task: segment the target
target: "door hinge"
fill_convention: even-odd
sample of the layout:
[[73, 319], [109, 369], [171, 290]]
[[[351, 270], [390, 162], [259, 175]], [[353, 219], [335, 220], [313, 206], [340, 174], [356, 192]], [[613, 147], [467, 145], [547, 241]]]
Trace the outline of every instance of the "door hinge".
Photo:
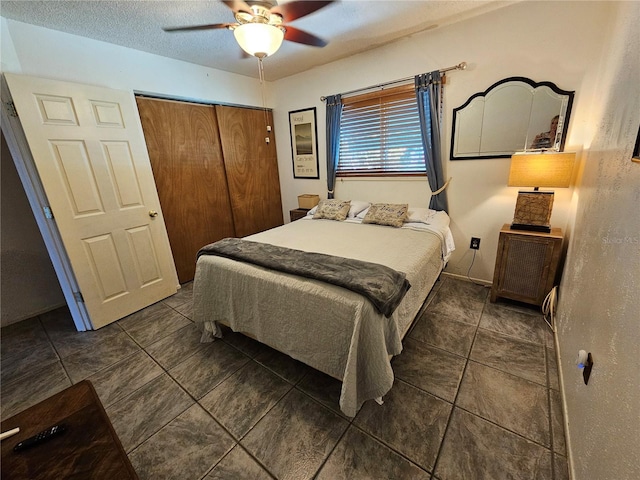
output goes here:
[[77, 302], [81, 302], [84, 303], [84, 299], [82, 293], [79, 291], [75, 292], [73, 292], [74, 297]]
[[45, 217], [45, 218], [49, 219], [53, 219], [54, 217], [50, 206], [44, 206], [43, 209]]
[[13, 101], [9, 101], [5, 102], [5, 107], [8, 113], [11, 117], [18, 118], [18, 114]]

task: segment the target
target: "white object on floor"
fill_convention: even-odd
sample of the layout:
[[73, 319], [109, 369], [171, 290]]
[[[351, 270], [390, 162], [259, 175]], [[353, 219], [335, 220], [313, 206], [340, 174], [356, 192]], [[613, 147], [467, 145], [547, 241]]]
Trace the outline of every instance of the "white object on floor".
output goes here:
[[3, 440], [12, 436], [20, 432], [20, 428], [18, 427], [15, 428], [7, 431], [0, 434], [0, 440]]

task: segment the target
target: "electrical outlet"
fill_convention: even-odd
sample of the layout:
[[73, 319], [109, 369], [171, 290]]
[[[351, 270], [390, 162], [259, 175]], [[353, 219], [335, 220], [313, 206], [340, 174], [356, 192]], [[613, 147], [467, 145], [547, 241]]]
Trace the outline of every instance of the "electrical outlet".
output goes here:
[[481, 239], [476, 237], [471, 237], [470, 246], [469, 248], [472, 249], [478, 250], [480, 247], [480, 243]]

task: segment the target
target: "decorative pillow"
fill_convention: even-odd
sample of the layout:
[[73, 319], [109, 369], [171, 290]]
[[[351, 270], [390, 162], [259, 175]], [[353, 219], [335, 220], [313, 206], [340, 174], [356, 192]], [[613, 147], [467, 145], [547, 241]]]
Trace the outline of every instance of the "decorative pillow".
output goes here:
[[408, 215], [405, 221], [406, 222], [422, 223], [429, 224], [428, 219], [437, 213], [437, 211], [426, 208], [415, 207], [411, 207], [408, 211]]
[[348, 218], [354, 218], [359, 214], [370, 206], [369, 202], [354, 200], [352, 200], [351, 203], [350, 209], [348, 214]]
[[364, 218], [362, 223], [368, 223], [398, 227], [402, 227], [403, 223], [407, 219], [408, 205], [406, 204], [372, 204], [369, 208], [367, 213]]
[[333, 199], [326, 200], [322, 200], [318, 205], [318, 207], [312, 219], [325, 219], [343, 221], [347, 218], [348, 213], [350, 209], [350, 201], [344, 201]]

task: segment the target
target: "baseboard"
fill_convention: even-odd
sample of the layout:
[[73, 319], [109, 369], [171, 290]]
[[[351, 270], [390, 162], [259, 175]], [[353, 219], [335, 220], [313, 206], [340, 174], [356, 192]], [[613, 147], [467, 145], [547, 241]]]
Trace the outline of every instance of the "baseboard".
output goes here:
[[575, 472], [571, 444], [571, 437], [569, 427], [568, 411], [565, 394], [565, 385], [563, 371], [561, 367], [562, 364], [557, 331], [557, 327], [555, 332], [553, 332], [556, 356], [558, 374], [559, 378], [558, 378], [563, 416], [565, 443], [569, 475], [569, 479], [575, 479]]
[[17, 318], [8, 320], [2, 319], [1, 326], [4, 327], [10, 325], [29, 319], [60, 308], [67, 306], [67, 302], [64, 302], [59, 304], [51, 306], [46, 307], [30, 313], [22, 315]]
[[465, 281], [470, 281], [474, 283], [477, 283], [490, 287], [492, 286], [492, 282], [481, 279], [474, 278], [468, 277], [464, 275], [456, 274], [443, 271], [440, 276], [446, 276], [454, 278]]

